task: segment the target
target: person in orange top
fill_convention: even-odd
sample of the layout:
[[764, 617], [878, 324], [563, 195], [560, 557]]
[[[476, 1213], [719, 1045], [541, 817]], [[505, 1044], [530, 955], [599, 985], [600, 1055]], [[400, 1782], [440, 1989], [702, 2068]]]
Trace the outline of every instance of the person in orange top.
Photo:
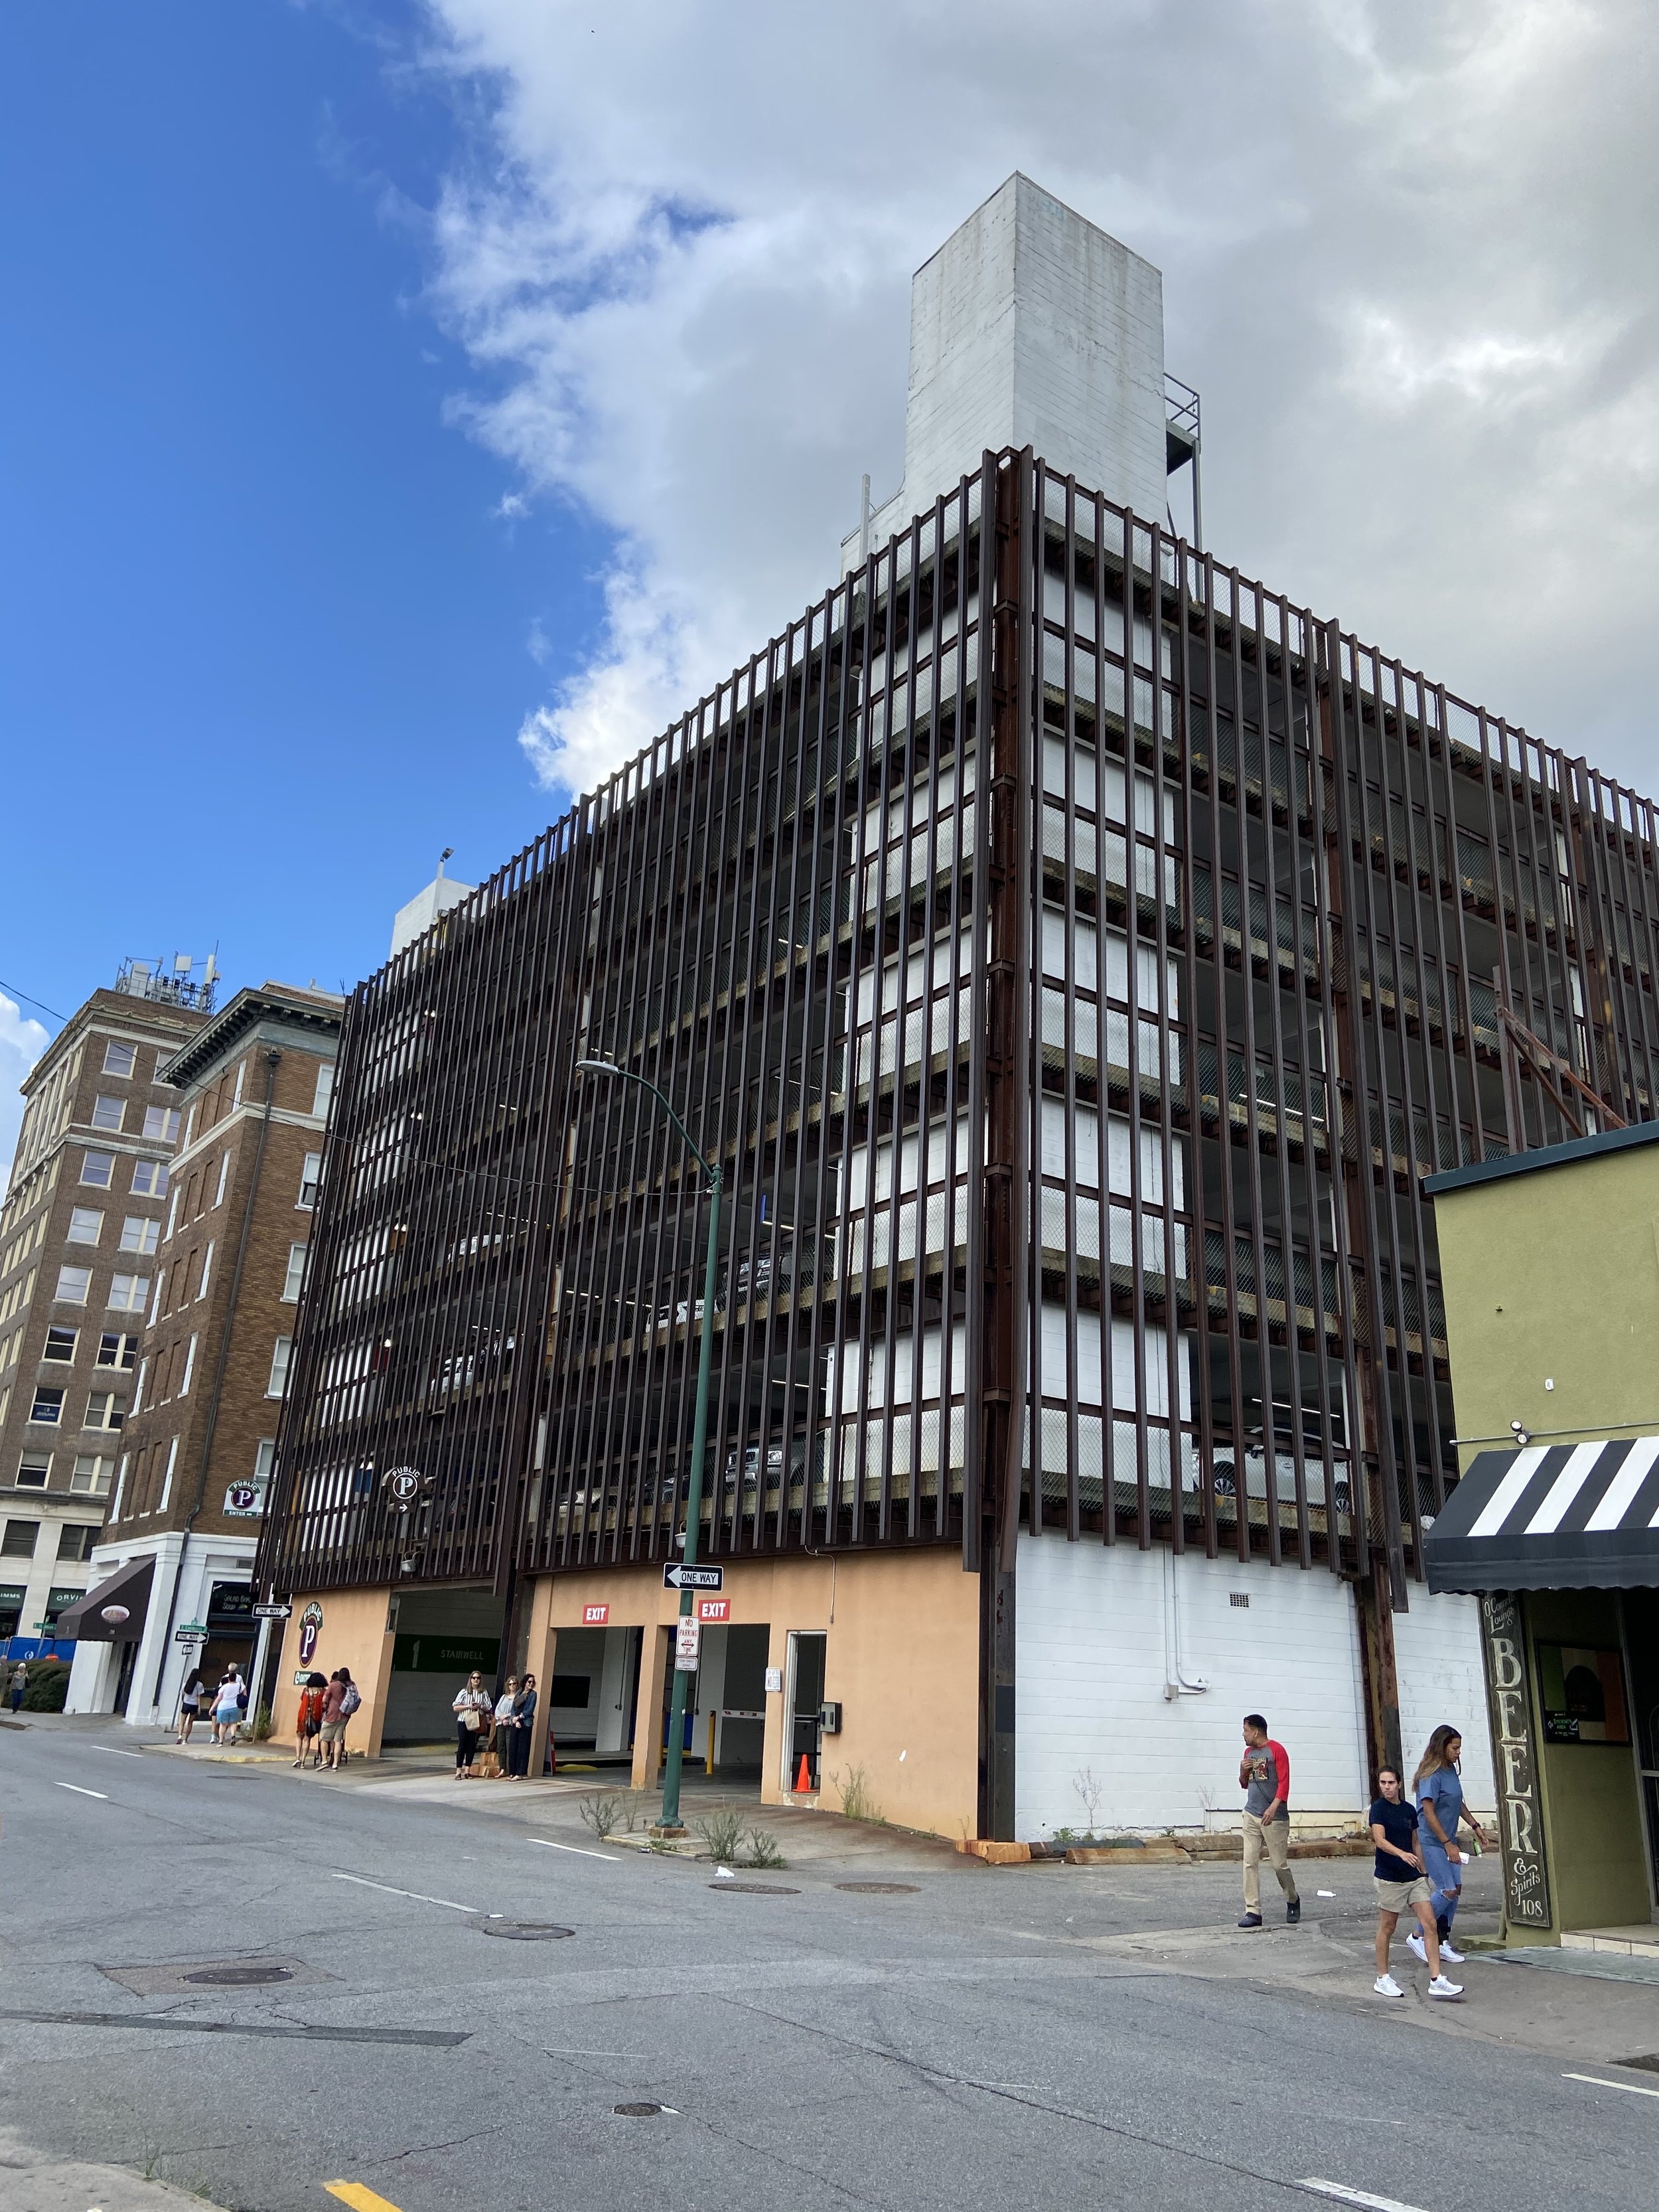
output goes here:
[[320, 1755], [315, 1748], [321, 1728], [325, 1693], [327, 1686], [325, 1678], [313, 1670], [300, 1697], [296, 1725], [296, 1757], [293, 1765], [297, 1769], [304, 1767], [307, 1746], [313, 1747], [313, 1764], [319, 1764]]

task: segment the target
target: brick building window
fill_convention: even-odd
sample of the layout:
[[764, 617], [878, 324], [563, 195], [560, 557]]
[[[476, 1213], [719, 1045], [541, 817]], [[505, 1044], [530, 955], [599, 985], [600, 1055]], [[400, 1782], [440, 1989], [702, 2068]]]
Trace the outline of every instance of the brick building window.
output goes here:
[[291, 1338], [283, 1337], [276, 1340], [266, 1394], [269, 1397], [281, 1398], [285, 1389], [291, 1350]]
[[208, 1293], [216, 1248], [215, 1240], [210, 1239], [206, 1244], [197, 1295], [198, 1301], [205, 1297]]
[[74, 1361], [79, 1331], [74, 1328], [52, 1327], [48, 1329], [42, 1357], [45, 1361], [66, 1364]]
[[65, 1241], [80, 1244], [96, 1245], [100, 1239], [104, 1215], [100, 1210], [87, 1207], [76, 1207], [72, 1212]]
[[20, 1558], [33, 1558], [40, 1524], [38, 1521], [9, 1520], [6, 1522], [3, 1538], [0, 1538], [0, 1556]]
[[99, 1367], [131, 1370], [136, 1363], [138, 1339], [136, 1334], [115, 1332], [102, 1332], [100, 1335], [99, 1350], [94, 1364]]
[[61, 1422], [65, 1392], [61, 1387], [42, 1387], [34, 1391], [29, 1419], [33, 1424], [56, 1425]]
[[57, 1557], [58, 1561], [67, 1563], [83, 1563], [89, 1559], [100, 1533], [97, 1524], [65, 1523], [61, 1526]]
[[283, 1288], [280, 1296], [286, 1303], [298, 1300], [303, 1279], [307, 1246], [304, 1243], [290, 1244]]
[[84, 1267], [64, 1266], [60, 1267], [55, 1295], [58, 1302], [85, 1304], [89, 1294], [91, 1281], [91, 1269]]
[[119, 1248], [123, 1252], [148, 1256], [155, 1253], [158, 1244], [160, 1224], [155, 1219], [143, 1217], [126, 1217], [124, 1223]]
[[179, 1129], [181, 1115], [178, 1109], [151, 1106], [145, 1109], [143, 1134], [147, 1139], [160, 1140], [171, 1144], [176, 1141]]
[[136, 1065], [136, 1048], [131, 1045], [112, 1042], [106, 1043], [101, 1072], [130, 1080], [134, 1075]]
[[107, 1305], [112, 1310], [141, 1311], [149, 1295], [151, 1279], [147, 1276], [118, 1273], [112, 1277]]
[[214, 1205], [216, 1208], [224, 1200], [231, 1160], [231, 1155], [228, 1152], [222, 1156]]
[[121, 1131], [124, 1124], [125, 1102], [119, 1097], [100, 1095], [95, 1100], [91, 1118], [92, 1127], [113, 1133]]
[[52, 1463], [52, 1454], [26, 1451], [21, 1457], [15, 1479], [16, 1487], [42, 1489], [47, 1487]]
[[125, 1418], [125, 1401], [112, 1392], [97, 1391], [89, 1394], [83, 1427], [91, 1430], [118, 1431], [122, 1427]]
[[335, 1078], [334, 1062], [327, 1061], [319, 1066], [317, 1075], [312, 1112], [314, 1118], [325, 1120], [329, 1110]]
[[76, 1456], [70, 1477], [70, 1486], [71, 1492], [100, 1497], [107, 1493], [111, 1461], [98, 1454], [80, 1454]]
[[114, 1156], [106, 1152], [88, 1151], [83, 1156], [80, 1181], [82, 1184], [107, 1188], [112, 1186], [114, 1166]]
[[322, 1156], [320, 1152], [309, 1152], [305, 1155], [300, 1192], [296, 1203], [297, 1207], [308, 1210], [313, 1208], [316, 1203], [321, 1173]]
[[168, 1168], [165, 1163], [155, 1160], [140, 1159], [134, 1162], [131, 1188], [133, 1194], [159, 1198], [166, 1194], [168, 1188]]

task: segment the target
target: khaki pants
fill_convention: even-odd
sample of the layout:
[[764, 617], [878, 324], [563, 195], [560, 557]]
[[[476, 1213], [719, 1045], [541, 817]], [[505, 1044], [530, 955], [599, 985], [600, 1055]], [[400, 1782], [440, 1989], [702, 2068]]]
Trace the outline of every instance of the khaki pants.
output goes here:
[[1282, 1814], [1265, 1826], [1259, 1818], [1247, 1811], [1243, 1814], [1244, 1905], [1248, 1912], [1260, 1912], [1259, 1863], [1265, 1850], [1287, 1902], [1296, 1900], [1299, 1893], [1288, 1865], [1289, 1817]]

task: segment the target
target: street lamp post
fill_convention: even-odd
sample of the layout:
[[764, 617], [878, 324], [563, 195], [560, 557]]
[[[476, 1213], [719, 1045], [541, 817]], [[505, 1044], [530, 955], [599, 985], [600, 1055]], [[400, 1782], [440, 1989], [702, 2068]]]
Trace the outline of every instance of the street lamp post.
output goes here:
[[[682, 1119], [662, 1091], [645, 1079], [605, 1060], [584, 1059], [576, 1063], [577, 1073], [632, 1082], [655, 1098], [708, 1180], [709, 1212], [684, 1547], [684, 1565], [696, 1565], [699, 1537], [712, 1362], [712, 1325], [715, 1291], [722, 1177], [719, 1165], [707, 1158], [693, 1140]], [[684, 1721], [689, 1672], [678, 1664], [674, 1667], [660, 1827], [678, 1830], [684, 1745]], [[680, 1589], [680, 1618], [690, 1619], [693, 1607], [693, 1592], [689, 1586]]]

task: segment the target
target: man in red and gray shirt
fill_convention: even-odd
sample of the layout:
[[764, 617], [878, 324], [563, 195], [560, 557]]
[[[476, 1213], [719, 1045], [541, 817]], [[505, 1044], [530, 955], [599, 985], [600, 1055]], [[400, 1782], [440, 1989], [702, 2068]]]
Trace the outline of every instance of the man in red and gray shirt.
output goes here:
[[1255, 1712], [1243, 1717], [1243, 1729], [1246, 1750], [1240, 1766], [1239, 1784], [1248, 1792], [1243, 1816], [1244, 1913], [1238, 1923], [1243, 1928], [1261, 1928], [1259, 1864], [1265, 1849], [1286, 1901], [1286, 1923], [1295, 1925], [1300, 1919], [1300, 1897], [1288, 1864], [1290, 1764], [1285, 1747], [1269, 1736], [1266, 1717]]

